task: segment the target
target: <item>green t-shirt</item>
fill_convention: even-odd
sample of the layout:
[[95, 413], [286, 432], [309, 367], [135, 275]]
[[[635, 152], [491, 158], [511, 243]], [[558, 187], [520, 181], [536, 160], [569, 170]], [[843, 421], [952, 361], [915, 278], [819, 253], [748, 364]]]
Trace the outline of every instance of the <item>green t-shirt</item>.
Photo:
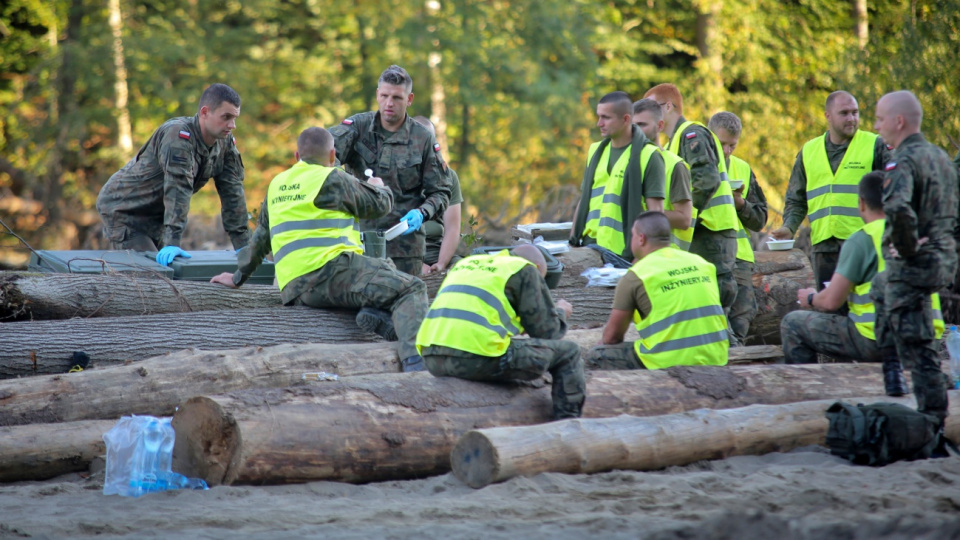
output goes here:
[[607, 165], [607, 173], [610, 174], [614, 165], [615, 165], [625, 151], [632, 146], [628, 144], [626, 147], [616, 148], [610, 143], [609, 159]]
[[871, 237], [861, 229], [849, 237], [844, 243], [840, 251], [836, 272], [843, 276], [857, 286], [873, 279], [877, 272], [877, 254]]

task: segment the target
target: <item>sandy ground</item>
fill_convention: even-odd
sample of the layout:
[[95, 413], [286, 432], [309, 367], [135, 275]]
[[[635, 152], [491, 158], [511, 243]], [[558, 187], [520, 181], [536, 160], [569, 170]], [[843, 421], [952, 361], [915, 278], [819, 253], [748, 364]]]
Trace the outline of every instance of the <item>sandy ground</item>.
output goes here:
[[419, 480], [357, 485], [324, 482], [287, 486], [241, 486], [152, 494], [136, 499], [102, 495], [103, 474], [65, 476], [51, 481], [0, 484], [0, 538], [157, 537], [204, 538], [586, 538], [642, 538], [665, 539], [709, 538], [816, 539], [960, 539], [960, 457], [895, 464], [880, 468], [854, 466], [816, 446], [785, 453], [756, 457], [737, 457], [647, 473], [619, 471], [590, 475], [543, 474], [474, 490], [459, 482], [452, 474]]

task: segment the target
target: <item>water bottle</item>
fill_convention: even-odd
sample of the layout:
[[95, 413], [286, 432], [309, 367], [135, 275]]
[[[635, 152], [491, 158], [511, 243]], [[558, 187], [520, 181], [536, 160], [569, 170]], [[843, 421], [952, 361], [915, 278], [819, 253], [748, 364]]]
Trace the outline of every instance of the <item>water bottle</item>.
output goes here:
[[150, 418], [144, 427], [142, 445], [143, 449], [142, 456], [142, 463], [139, 476], [131, 477], [131, 487], [134, 491], [138, 490], [142, 493], [152, 492], [162, 490], [159, 482], [161, 478], [159, 465], [160, 461], [160, 450], [163, 442], [164, 432], [159, 420], [155, 418]]
[[951, 325], [946, 337], [946, 343], [950, 359], [949, 371], [953, 388], [960, 389], [960, 334], [956, 325]]

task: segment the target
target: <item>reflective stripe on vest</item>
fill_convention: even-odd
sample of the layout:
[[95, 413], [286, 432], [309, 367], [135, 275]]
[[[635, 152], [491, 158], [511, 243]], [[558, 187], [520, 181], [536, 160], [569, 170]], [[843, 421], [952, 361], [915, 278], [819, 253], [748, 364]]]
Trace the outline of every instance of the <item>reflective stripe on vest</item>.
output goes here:
[[[664, 210], [674, 210], [674, 206], [670, 200], [671, 186], [672, 178], [675, 166], [680, 163], [689, 169], [689, 165], [685, 162], [676, 154], [667, 150], [660, 150], [661, 156], [663, 157], [665, 166], [665, 188], [666, 196], [664, 202]], [[691, 205], [692, 215], [690, 227], [686, 229], [671, 229], [671, 239], [674, 246], [688, 252], [692, 241], [697, 218], [698, 210]]]
[[518, 316], [504, 294], [507, 280], [524, 267], [533, 263], [522, 258], [512, 256], [505, 250], [493, 255], [474, 255], [459, 261], [447, 274], [417, 334], [416, 347], [421, 354], [424, 347], [435, 345], [448, 347], [482, 356], [499, 357], [506, 352], [512, 336], [522, 333], [523, 329]]
[[[750, 188], [750, 183], [751, 169], [749, 164], [745, 161], [735, 156], [731, 155], [728, 171], [729, 180], [743, 180], [743, 185], [742, 198], [746, 199]], [[754, 252], [750, 240], [750, 235], [738, 217], [737, 244], [737, 259], [743, 260], [751, 263], [755, 262]]]
[[851, 141], [835, 174], [832, 172], [826, 151], [826, 134], [807, 142], [802, 149], [802, 160], [807, 180], [806, 194], [808, 207], [808, 217], [811, 227], [811, 243], [817, 244], [832, 237], [844, 240], [864, 225], [858, 211], [858, 185], [863, 175], [873, 170], [874, 149], [877, 138], [876, 134], [858, 130]]
[[[606, 183], [604, 191], [596, 239], [598, 245], [607, 249], [618, 255], [623, 254], [626, 248], [624, 229], [633, 226], [622, 222], [623, 210], [621, 203], [621, 196], [623, 185], [623, 179], [629, 159], [632, 143], [624, 151], [622, 156], [614, 166], [612, 173]], [[640, 159], [641, 183], [643, 180], [645, 171], [651, 157], [658, 148], [650, 142], [641, 149]], [[642, 210], [646, 210], [645, 202], [641, 202]], [[630, 194], [634, 197], [642, 197], [642, 194]], [[599, 161], [606, 162], [607, 155]]]
[[325, 181], [335, 168], [311, 164], [301, 161], [274, 178], [268, 188], [267, 209], [271, 226], [270, 233], [276, 275], [279, 287], [283, 289], [291, 280], [316, 270], [343, 252], [362, 254], [362, 245], [356, 219], [346, 212], [316, 208], [314, 202]]
[[[875, 333], [876, 311], [870, 293], [872, 286], [872, 279], [855, 286], [848, 297], [849, 317], [855, 324], [856, 328], [861, 335], [870, 340], [876, 340]], [[877, 260], [877, 273], [884, 272], [886, 263], [881, 254], [881, 243], [885, 225], [885, 219], [879, 219], [865, 225], [861, 229], [871, 238]], [[939, 339], [943, 334], [945, 327], [938, 294], [934, 293], [930, 296], [929, 300], [933, 314], [933, 321], [936, 339]]]
[[[616, 168], [608, 174], [609, 157], [611, 145], [607, 144], [601, 157], [597, 164], [591, 188], [589, 209], [583, 235], [596, 240], [599, 227], [605, 187], [612, 173], [617, 173]], [[588, 152], [587, 167], [592, 160], [602, 141], [592, 143]], [[615, 168], [623, 160], [623, 164], [620, 170], [621, 176], [626, 167], [626, 162], [624, 157], [629, 151], [625, 151], [614, 166]]]
[[718, 169], [720, 173], [720, 183], [713, 195], [699, 215], [697, 220], [705, 227], [714, 231], [719, 231], [738, 228], [739, 220], [737, 216], [731, 189], [727, 179], [727, 171], [721, 144], [718, 138], [702, 124], [698, 122], [688, 121], [678, 127], [668, 146], [668, 150], [679, 155], [679, 151], [683, 133], [690, 125], [699, 125], [711, 133], [718, 158]]
[[645, 320], [635, 311], [634, 320], [640, 339], [634, 343], [636, 354], [648, 369], [658, 369], [678, 365], [726, 365], [728, 357], [729, 340], [727, 332], [727, 321], [720, 303], [715, 267], [700, 257], [677, 249], [660, 249], [649, 254], [629, 269], [642, 280], [651, 304], [651, 311]]

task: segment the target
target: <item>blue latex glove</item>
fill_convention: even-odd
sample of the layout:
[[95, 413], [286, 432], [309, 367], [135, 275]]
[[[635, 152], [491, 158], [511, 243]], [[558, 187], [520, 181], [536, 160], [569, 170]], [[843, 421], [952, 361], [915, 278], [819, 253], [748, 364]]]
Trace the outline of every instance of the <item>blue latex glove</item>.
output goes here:
[[166, 246], [160, 250], [156, 257], [156, 262], [164, 266], [169, 266], [175, 257], [193, 258], [190, 254], [184, 251], [180, 248], [176, 246]]
[[423, 221], [423, 215], [419, 209], [412, 209], [400, 220], [407, 222], [408, 228], [402, 235], [408, 235], [420, 229]]

